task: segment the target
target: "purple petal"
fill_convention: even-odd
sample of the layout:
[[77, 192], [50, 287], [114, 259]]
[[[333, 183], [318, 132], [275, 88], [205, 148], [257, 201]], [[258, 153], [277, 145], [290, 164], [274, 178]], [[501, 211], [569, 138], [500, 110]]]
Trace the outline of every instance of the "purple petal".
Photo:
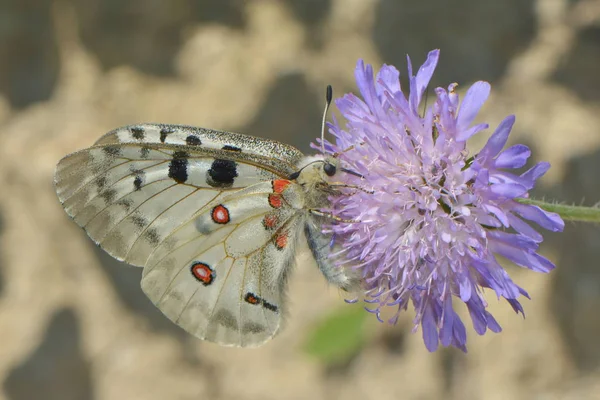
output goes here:
[[495, 241], [490, 240], [489, 245], [490, 250], [495, 253], [500, 255], [520, 266], [539, 272], [547, 273], [556, 267], [548, 260], [541, 256], [524, 251], [520, 248], [503, 242]]
[[479, 335], [483, 335], [486, 331], [487, 327], [487, 322], [485, 318], [484, 310], [484, 306], [478, 296], [473, 296], [466, 304], [473, 323], [473, 328]]
[[510, 147], [499, 154], [496, 159], [494, 164], [496, 168], [520, 168], [524, 166], [527, 160], [531, 154], [531, 152], [527, 146], [518, 144]]
[[376, 87], [377, 94], [381, 99], [383, 96], [383, 91], [385, 87], [393, 94], [401, 92], [401, 88], [399, 79], [400, 73], [395, 67], [384, 64], [378, 73], [376, 78], [376, 82], [379, 83]]
[[533, 240], [525, 236], [521, 235], [498, 230], [492, 230], [488, 232], [488, 238], [497, 241], [513, 246], [522, 250], [529, 250], [534, 251], [538, 249], [538, 244]]
[[459, 291], [460, 297], [463, 302], [466, 302], [471, 298], [472, 294], [472, 285], [471, 281], [468, 276], [465, 275], [467, 274], [459, 274], [458, 279], [459, 287]]
[[504, 213], [502, 209], [491, 204], [484, 204], [483, 207], [484, 209], [494, 215], [505, 227], [509, 227], [509, 222], [507, 214]]
[[460, 349], [466, 353], [467, 351], [465, 344], [466, 344], [466, 330], [464, 325], [459, 317], [455, 314], [454, 322], [455, 322], [453, 329], [453, 336], [454, 338], [453, 345]]
[[501, 326], [499, 324], [492, 315], [492, 314], [487, 311], [485, 311], [488, 327], [492, 332], [497, 333], [501, 332], [502, 330]]
[[525, 317], [524, 311], [522, 306], [520, 302], [518, 300], [514, 299], [506, 299], [509, 303], [515, 312], [518, 314], [520, 313]]
[[507, 214], [510, 225], [515, 229], [515, 230], [521, 234], [530, 238], [537, 243], [543, 242], [543, 236], [525, 222], [518, 217], [510, 213]]
[[458, 131], [467, 129], [472, 123], [480, 109], [488, 98], [490, 91], [490, 86], [488, 82], [480, 81], [473, 84], [467, 91], [458, 112], [457, 119], [457, 127]]
[[422, 96], [428, 85], [430, 81], [438, 62], [439, 58], [439, 49], [436, 49], [429, 52], [426, 60], [423, 64], [419, 69], [415, 78], [414, 77], [415, 85], [415, 92], [413, 95], [413, 89], [411, 86], [411, 106], [416, 107], [412, 110], [416, 112], [422, 98]]
[[546, 162], [539, 162], [533, 167], [521, 175], [521, 177], [534, 182], [546, 173], [550, 167], [550, 163]]
[[488, 159], [496, 156], [502, 149], [505, 145], [508, 139], [509, 134], [515, 121], [515, 117], [516, 116], [512, 115], [505, 118], [499, 125], [486, 144], [483, 148], [479, 153], [477, 157], [483, 163]]
[[375, 88], [373, 77], [373, 67], [369, 64], [365, 65], [362, 59], [357, 62], [355, 70], [355, 78], [360, 92], [365, 102], [373, 114], [375, 115], [380, 119], [384, 118], [384, 113], [381, 107]]
[[425, 308], [423, 316], [421, 323], [422, 327], [423, 340], [428, 351], [433, 352], [437, 350], [438, 344], [438, 334], [435, 320], [431, 306], [427, 305]]
[[555, 232], [561, 232], [564, 228], [564, 222], [558, 214], [544, 210], [537, 206], [516, 203], [513, 207], [516, 212], [524, 218], [536, 223], [545, 229]]
[[442, 325], [439, 333], [439, 337], [440, 341], [443, 346], [449, 346], [452, 341], [452, 334], [454, 323], [454, 313], [452, 305], [452, 296], [448, 294], [445, 300], [444, 299], [442, 322], [441, 320]]
[[481, 131], [489, 128], [489, 124], [483, 123], [474, 126], [470, 128], [463, 130], [459, 130], [457, 131], [456, 140], [459, 141], [465, 141], [474, 135]]
[[493, 193], [510, 199], [522, 196], [527, 193], [527, 188], [519, 184], [510, 183], [506, 184], [495, 184], [490, 186], [490, 191]]

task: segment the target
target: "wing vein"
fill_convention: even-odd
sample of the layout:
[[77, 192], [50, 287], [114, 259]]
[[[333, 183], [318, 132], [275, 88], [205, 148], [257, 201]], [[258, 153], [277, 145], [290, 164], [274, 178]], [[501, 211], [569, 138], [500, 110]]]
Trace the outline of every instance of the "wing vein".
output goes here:
[[[126, 259], [130, 252], [146, 231], [151, 228], [152, 225], [163, 215], [168, 211], [186, 199], [198, 192], [200, 188], [196, 187], [194, 191], [187, 194], [166, 208], [157, 215], [139, 234], [133, 243], [132, 243], [124, 257]], [[217, 195], [210, 200], [211, 202], [219, 195]], [[169, 187], [165, 189], [168, 189], [172, 188], [177, 185], [175, 185]], [[188, 222], [189, 221], [183, 221], [181, 224]], [[162, 243], [162, 241], [158, 244]]]

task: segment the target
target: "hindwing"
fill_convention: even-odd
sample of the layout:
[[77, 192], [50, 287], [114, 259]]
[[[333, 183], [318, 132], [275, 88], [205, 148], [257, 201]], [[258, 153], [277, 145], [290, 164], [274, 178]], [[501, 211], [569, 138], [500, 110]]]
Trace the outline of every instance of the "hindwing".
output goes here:
[[212, 203], [192, 219], [174, 231], [151, 253], [147, 264], [143, 271], [142, 288], [155, 305], [170, 319], [195, 336], [225, 345], [246, 346], [257, 346], [269, 339], [278, 331], [284, 307], [284, 292], [287, 275], [293, 265], [295, 244], [302, 229], [303, 219], [297, 210], [290, 207], [282, 196], [275, 202], [272, 182], [265, 182], [228, 194]]

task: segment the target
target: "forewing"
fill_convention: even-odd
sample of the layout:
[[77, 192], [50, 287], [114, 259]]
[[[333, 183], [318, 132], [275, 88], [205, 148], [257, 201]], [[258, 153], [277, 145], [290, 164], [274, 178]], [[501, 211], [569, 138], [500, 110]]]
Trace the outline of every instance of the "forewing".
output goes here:
[[[158, 134], [160, 142], [160, 125], [155, 128], [144, 130], [149, 136], [140, 136], [139, 131], [123, 128], [105, 136], [101, 143], [67, 156], [59, 162], [55, 175], [55, 186], [58, 196], [66, 211], [88, 234], [99, 245], [115, 258], [134, 265], [143, 266], [151, 250], [180, 225], [189, 220], [204, 206], [229, 192], [262, 182], [286, 176], [294, 169], [283, 161], [238, 149], [234, 150], [207, 148], [197, 145], [158, 144], [148, 141]], [[129, 142], [114, 142], [127, 131], [131, 137], [138, 136], [139, 143]]]
[[299, 150], [292, 146], [272, 140], [252, 136], [243, 134], [182, 125], [158, 124], [145, 123], [118, 128], [102, 136], [95, 144], [104, 145], [130, 143], [144, 145], [170, 145], [183, 146], [207, 150], [224, 150], [240, 160], [252, 161], [256, 155], [264, 168], [266, 166], [284, 172], [286, 176], [296, 171], [296, 165], [304, 156]]
[[142, 288], [155, 305], [169, 318], [190, 333], [200, 338], [224, 345], [249, 347], [260, 345], [275, 335], [279, 328], [284, 307], [284, 296], [286, 277], [294, 260], [294, 247], [299, 234], [302, 230], [302, 214], [287, 205], [280, 195], [274, 192], [271, 181], [229, 194], [214, 202], [203, 212], [171, 233], [152, 253], [143, 273]]

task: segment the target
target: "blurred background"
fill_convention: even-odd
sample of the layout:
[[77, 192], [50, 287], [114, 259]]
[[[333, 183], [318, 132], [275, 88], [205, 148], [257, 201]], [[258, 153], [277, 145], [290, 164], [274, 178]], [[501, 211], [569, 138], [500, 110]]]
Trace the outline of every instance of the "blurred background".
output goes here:
[[194, 339], [161, 315], [148, 301], [139, 286], [141, 269], [121, 265], [99, 250], [63, 212], [51, 184], [55, 162], [68, 153], [91, 145], [100, 135], [116, 127], [139, 122], [179, 123], [236, 131], [285, 141], [305, 151], [319, 133], [324, 87], [332, 83], [336, 95], [355, 89], [352, 72], [358, 57], [378, 66], [385, 61], [405, 72], [407, 52], [418, 66], [431, 48], [442, 49], [434, 86], [458, 81], [463, 92], [474, 80], [490, 80], [493, 93], [479, 117], [494, 126], [508, 113], [518, 115], [511, 141], [530, 145], [536, 161], [547, 160], [554, 165], [534, 194], [590, 206], [600, 199], [600, 0], [169, 0], [0, 0], [0, 381], [0, 400], [200, 399], [590, 399], [600, 396], [600, 227], [568, 224], [563, 235], [548, 235], [542, 253], [558, 264], [550, 276], [508, 267], [515, 281], [528, 290], [533, 300], [524, 302], [527, 319], [515, 315], [508, 305], [488, 295], [491, 310], [505, 331], [478, 337], [467, 320], [469, 354], [447, 348], [431, 354], [426, 351], [419, 332], [411, 334], [411, 311], [392, 328], [369, 317], [364, 323], [365, 336], [342, 357], [331, 360], [305, 351], [308, 338], [327, 316], [347, 307], [336, 289], [329, 288], [307, 255], [300, 256], [289, 290], [290, 313], [284, 332], [264, 347], [252, 350], [223, 348]]

